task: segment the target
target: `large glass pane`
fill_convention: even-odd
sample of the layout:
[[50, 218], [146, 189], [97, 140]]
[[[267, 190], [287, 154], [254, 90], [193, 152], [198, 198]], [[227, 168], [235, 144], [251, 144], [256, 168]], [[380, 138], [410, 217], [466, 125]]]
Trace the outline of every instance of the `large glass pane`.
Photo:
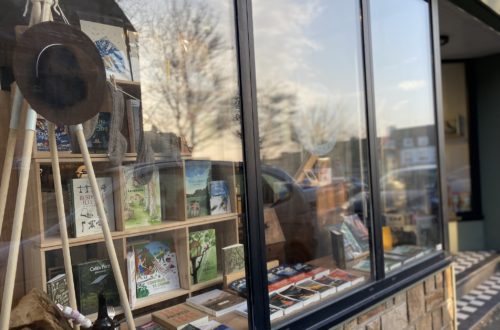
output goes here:
[[[269, 290], [272, 312], [271, 318], [283, 320], [290, 313], [299, 313], [311, 303], [317, 305], [343, 294], [356, 285], [370, 280], [369, 234], [371, 225], [369, 209], [364, 91], [359, 4], [355, 1], [274, 1], [254, 0], [253, 9], [260, 146], [268, 268]], [[275, 311], [274, 307], [284, 308], [285, 317]]]
[[400, 1], [396, 0], [373, 0], [370, 7], [371, 11], [376, 118], [377, 132], [377, 151], [379, 158], [380, 192], [383, 223], [383, 231], [386, 271], [394, 270], [436, 249], [441, 249], [440, 220], [439, 216], [440, 202], [438, 180], [436, 124], [435, 120], [429, 2], [421, 0]]
[[[108, 0], [63, 0], [52, 10], [49, 1], [28, 2], [26, 20], [22, 16], [25, 6], [22, 2], [0, 0], [4, 13], [0, 30], [1, 55], [0, 130], [2, 141], [6, 141], [9, 130], [10, 102], [17, 95], [26, 99], [39, 116], [32, 124], [36, 137], [33, 148], [28, 147], [27, 166], [13, 166], [11, 185], [17, 185], [17, 176], [27, 179], [28, 191], [23, 233], [22, 257], [14, 259], [14, 268], [1, 263], [0, 272], [17, 271], [15, 278], [14, 305], [32, 288], [47, 291], [50, 301], [77, 309], [94, 323], [104, 310], [122, 324], [130, 309], [134, 315], [122, 329], [134, 329], [132, 318], [139, 329], [160, 329], [152, 321], [166, 328], [180, 328], [191, 322], [204, 329], [214, 328], [220, 323], [234, 329], [248, 329], [245, 291], [230, 290], [228, 284], [245, 279], [243, 222], [245, 218], [243, 156], [234, 1], [172, 0]], [[48, 134], [50, 121], [57, 123], [56, 139], [59, 152], [59, 169], [53, 167]], [[24, 210], [19, 202], [7, 208], [2, 237], [9, 237], [14, 209]], [[12, 319], [11, 327], [34, 328], [23, 321]], [[97, 308], [101, 292], [109, 308]], [[3, 142], [0, 146], [0, 162], [7, 153]], [[92, 168], [96, 171], [97, 185], [92, 185]], [[15, 201], [15, 188], [11, 186], [9, 200]], [[37, 24], [43, 17], [58, 22]], [[60, 225], [60, 214], [66, 214], [66, 225]], [[2, 304], [2, 320], [10, 309]], [[88, 148], [90, 163], [83, 161]], [[83, 139], [79, 128], [83, 121]], [[67, 245], [61, 236], [69, 236]], [[64, 212], [57, 211], [64, 204]]]

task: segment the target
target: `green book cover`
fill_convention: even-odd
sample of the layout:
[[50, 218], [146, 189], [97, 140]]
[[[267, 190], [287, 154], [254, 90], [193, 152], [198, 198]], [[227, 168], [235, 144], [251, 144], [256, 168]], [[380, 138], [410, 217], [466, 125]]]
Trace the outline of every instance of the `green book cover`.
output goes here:
[[191, 280], [193, 284], [204, 282], [216, 278], [218, 274], [217, 267], [216, 235], [215, 229], [214, 229], [203, 230], [190, 232], [189, 237], [190, 263]]
[[245, 270], [244, 248], [242, 244], [236, 244], [222, 248], [222, 253], [224, 269], [224, 274], [230, 274], [241, 271]]
[[120, 301], [111, 265], [109, 260], [97, 260], [74, 265], [75, 286], [78, 308], [81, 313], [85, 315], [89, 315], [98, 312], [98, 295], [100, 291], [103, 291], [105, 295], [108, 306], [120, 306]]
[[123, 170], [125, 182], [124, 197], [124, 208], [125, 228], [127, 229], [137, 227], [147, 226], [161, 223], [161, 201], [159, 175], [158, 171], [154, 170], [152, 177], [149, 183], [143, 185], [138, 183], [134, 177], [134, 166], [125, 166]]
[[187, 217], [191, 218], [210, 215], [209, 208], [209, 183], [211, 180], [211, 165], [210, 161], [185, 161], [185, 177], [186, 199], [186, 207]]

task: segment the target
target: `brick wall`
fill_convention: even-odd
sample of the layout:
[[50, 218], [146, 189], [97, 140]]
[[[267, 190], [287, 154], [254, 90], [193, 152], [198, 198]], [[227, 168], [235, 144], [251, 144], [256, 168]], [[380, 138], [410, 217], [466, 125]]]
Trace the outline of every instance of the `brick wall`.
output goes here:
[[454, 286], [451, 267], [434, 274], [371, 308], [363, 312], [340, 325], [332, 328], [332, 330], [426, 330], [456, 329], [455, 322], [455, 297]]

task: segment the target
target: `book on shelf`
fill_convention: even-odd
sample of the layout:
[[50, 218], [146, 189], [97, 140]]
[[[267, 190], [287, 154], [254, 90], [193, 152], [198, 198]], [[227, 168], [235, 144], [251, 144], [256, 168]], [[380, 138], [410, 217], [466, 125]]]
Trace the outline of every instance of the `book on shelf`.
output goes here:
[[318, 292], [319, 295], [321, 299], [333, 294], [337, 291], [335, 287], [322, 284], [313, 280], [308, 279], [297, 283], [297, 287], [298, 286], [305, 289], [313, 291]]
[[332, 248], [332, 256], [335, 263], [336, 267], [342, 268], [346, 268], [346, 260], [344, 246], [344, 239], [343, 235], [341, 231], [334, 228], [330, 228], [329, 232], [330, 232]]
[[313, 279], [321, 277], [329, 274], [330, 270], [326, 268], [318, 266], [311, 265], [306, 263], [297, 263], [292, 266], [297, 271], [305, 273], [306, 276], [311, 278]]
[[321, 284], [336, 288], [336, 292], [339, 292], [346, 289], [351, 286], [351, 282], [347, 281], [338, 278], [334, 278], [327, 276], [326, 276], [313, 280]]
[[191, 297], [186, 300], [186, 303], [191, 306], [200, 310], [201, 311], [213, 316], [218, 317], [234, 310], [245, 304], [246, 304], [246, 300], [239, 296], [217, 289], [215, 289], [196, 296]]
[[113, 273], [109, 260], [96, 260], [74, 265], [75, 287], [78, 308], [81, 313], [85, 315], [96, 313], [98, 309], [98, 295], [101, 291], [105, 294], [106, 300], [109, 306], [120, 306], [120, 301]]
[[341, 269], [334, 269], [328, 276], [335, 279], [340, 279], [349, 282], [351, 282], [351, 285], [356, 285], [365, 281], [365, 277], [363, 276], [358, 276]]
[[106, 74], [109, 79], [112, 75], [115, 79], [124, 80], [132, 80], [130, 69], [130, 65], [127, 54], [127, 49], [124, 30], [123, 27], [82, 20], [80, 20], [80, 25], [81, 29], [95, 44], [103, 61]]
[[369, 233], [367, 228], [364, 224], [359, 218], [358, 214], [354, 214], [350, 215], [344, 215], [343, 218], [344, 223], [346, 224], [355, 239], [363, 251], [368, 251], [369, 247]]
[[318, 292], [309, 290], [299, 286], [293, 285], [281, 291], [279, 291], [279, 294], [287, 297], [293, 299], [297, 300], [302, 301], [304, 306], [316, 301], [320, 300], [320, 295]]
[[169, 240], [164, 240], [132, 245], [135, 259], [136, 298], [140, 299], [148, 297], [152, 295], [166, 292], [180, 288], [178, 269], [175, 249], [173, 243]]
[[234, 291], [243, 296], [246, 296], [247, 293], [246, 280], [245, 278], [241, 278], [231, 282], [228, 286], [229, 288], [230, 289]]
[[285, 265], [280, 265], [269, 270], [269, 273], [271, 273], [280, 277], [287, 280], [290, 284], [292, 284], [305, 279], [309, 279], [313, 277], [304, 272], [295, 269], [293, 266]]
[[225, 180], [217, 180], [209, 182], [210, 190], [210, 214], [213, 215], [222, 214], [226, 214], [231, 212], [231, 208], [230, 193], [229, 188]]
[[191, 283], [196, 284], [208, 281], [217, 278], [218, 275], [217, 264], [216, 237], [216, 233], [215, 229], [207, 229], [203, 230], [193, 231], [189, 233], [189, 247]]
[[286, 278], [282, 277], [270, 272], [269, 271], [267, 275], [268, 285], [268, 292], [274, 292], [282, 289], [291, 285], [293, 283]]
[[385, 271], [392, 271], [402, 266], [403, 262], [399, 260], [394, 258], [391, 258], [390, 255], [384, 254], [384, 263]]
[[200, 311], [185, 304], [180, 304], [174, 306], [163, 309], [152, 313], [152, 317], [153, 321], [154, 321], [170, 330], [179, 330], [185, 327], [186, 325], [190, 324], [194, 325], [209, 322], [208, 315]]
[[138, 82], [140, 81], [140, 72], [139, 49], [139, 35], [136, 31], [127, 30], [127, 36], [128, 40], [129, 52], [130, 67], [133, 81]]
[[284, 315], [286, 315], [303, 307], [303, 302], [301, 301], [289, 298], [278, 293], [271, 293], [269, 297], [269, 301], [270, 305], [276, 308], [283, 310]]
[[151, 321], [147, 323], [136, 327], [136, 330], [168, 330], [154, 321]]
[[63, 306], [70, 306], [66, 274], [60, 274], [50, 279], [46, 284], [47, 288], [47, 293], [51, 299], [54, 303], [59, 304]]
[[[344, 255], [346, 260], [352, 260], [360, 256], [367, 251], [363, 249], [363, 248], [358, 242], [345, 222], [341, 222], [343, 223], [333, 225], [329, 227], [330, 233], [341, 233], [341, 236], [343, 239]], [[331, 243], [333, 244], [332, 248], [336, 248], [334, 247], [339, 244], [337, 244]]]
[[99, 112], [98, 117], [97, 123], [94, 131], [92, 135], [87, 140], [87, 146], [90, 153], [108, 153], [109, 138], [111, 121], [111, 112]]
[[143, 128], [141, 112], [141, 104], [140, 100], [131, 99], [127, 99], [125, 103], [126, 104], [127, 122], [128, 129], [129, 135], [130, 151], [134, 153], [138, 152], [140, 144], [140, 140], [143, 134], [142, 131]]
[[232, 328], [215, 320], [210, 320], [209, 322], [203, 323], [189, 324], [182, 328], [182, 330], [233, 330]]
[[161, 210], [160, 183], [158, 169], [151, 169], [153, 172], [149, 183], [143, 184], [139, 183], [134, 177], [135, 170], [133, 165], [123, 166], [124, 186], [124, 193], [123, 214], [125, 225], [125, 229], [147, 226], [151, 225], [160, 224], [162, 219]]
[[209, 208], [209, 183], [211, 180], [211, 161], [202, 161], [194, 160], [185, 162], [185, 180], [187, 217], [191, 218], [210, 215]]
[[243, 244], [236, 244], [228, 246], [222, 248], [223, 267], [223, 274], [231, 274], [237, 272], [244, 271], [245, 269], [244, 248]]
[[[37, 151], [42, 152], [50, 152], [49, 141], [48, 124], [46, 119], [40, 116], [37, 116], [36, 123], [36, 147]], [[72, 152], [72, 147], [70, 133], [68, 127], [64, 125], [55, 125], [55, 133], [57, 149], [60, 152]]]
[[[273, 306], [269, 306], [270, 318], [271, 321], [275, 319], [283, 316], [284, 314], [282, 309]], [[245, 304], [235, 310], [236, 313], [244, 317], [248, 318], [248, 306]]]
[[414, 245], [400, 245], [395, 247], [389, 251], [386, 251], [386, 254], [389, 255], [403, 256], [403, 257], [407, 258], [408, 262], [421, 257], [427, 254], [431, 251], [429, 248], [422, 247]]
[[[85, 177], [81, 178], [71, 179], [70, 186], [71, 197], [70, 202], [72, 211], [72, 225], [74, 237], [80, 237], [102, 233], [101, 219], [98, 214], [93, 192], [88, 178]], [[103, 202], [105, 212], [110, 230], [114, 232], [115, 228], [114, 202], [113, 197], [113, 182], [111, 177], [97, 177], [97, 182]]]
[[357, 263], [352, 266], [352, 268], [360, 271], [369, 273], [371, 269], [371, 262], [369, 258], [366, 258], [359, 260]]
[[134, 251], [131, 251], [127, 252], [126, 260], [127, 272], [128, 285], [129, 303], [131, 308], [134, 308], [136, 304], [137, 300], [136, 289], [136, 270], [135, 255]]

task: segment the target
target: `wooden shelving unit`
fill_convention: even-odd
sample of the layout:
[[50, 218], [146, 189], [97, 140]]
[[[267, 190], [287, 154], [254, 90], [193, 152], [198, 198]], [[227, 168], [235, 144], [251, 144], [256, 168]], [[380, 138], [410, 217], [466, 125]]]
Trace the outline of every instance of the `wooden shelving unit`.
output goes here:
[[[133, 308], [134, 311], [145, 308], [151, 309], [155, 305], [172, 299], [190, 295], [194, 292], [222, 284], [222, 265], [221, 247], [238, 243], [238, 221], [236, 189], [236, 181], [237, 163], [212, 161], [212, 180], [225, 180], [229, 187], [230, 193], [231, 213], [188, 218], [186, 212], [185, 166], [187, 161], [196, 161], [181, 158], [173, 162], [167, 162], [169, 155], [155, 154], [159, 171], [162, 208], [162, 220], [160, 224], [134, 228], [127, 228], [124, 219], [122, 192], [124, 185], [122, 167], [135, 162], [137, 153], [126, 153], [123, 160], [123, 166], [112, 167], [106, 154], [91, 154], [97, 177], [108, 176], [113, 179], [114, 197], [115, 229], [112, 234], [124, 278], [128, 288], [128, 275], [126, 269], [126, 255], [134, 241], [143, 238], [158, 239], [167, 238], [172, 239], [175, 246], [180, 285], [179, 289], [139, 299]], [[45, 290], [49, 275], [49, 270], [63, 265], [62, 253], [53, 187], [47, 177], [50, 177], [51, 165], [50, 153], [35, 151], [32, 158], [27, 205], [23, 231], [23, 247], [26, 290], [37, 288]], [[189, 241], [189, 232], [200, 229], [215, 228], [216, 238], [219, 276], [213, 280], [193, 285], [190, 278]], [[69, 241], [73, 265], [93, 259], [108, 259], [102, 234], [82, 237], [70, 237]], [[61, 152], [59, 156], [64, 190], [66, 190], [65, 205], [68, 224], [71, 218], [69, 183], [75, 171], [84, 162], [79, 153]], [[128, 93], [140, 98], [140, 84], [135, 82], [116, 82]]]

